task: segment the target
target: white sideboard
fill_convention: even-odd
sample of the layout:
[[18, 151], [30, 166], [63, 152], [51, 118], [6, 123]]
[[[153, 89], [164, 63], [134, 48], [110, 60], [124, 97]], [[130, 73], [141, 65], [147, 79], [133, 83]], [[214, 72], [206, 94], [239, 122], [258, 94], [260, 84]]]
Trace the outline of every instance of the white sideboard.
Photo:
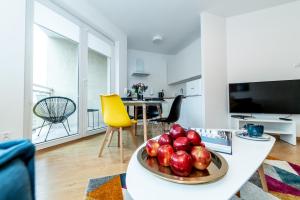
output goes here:
[[265, 119], [249, 118], [243, 119], [231, 118], [231, 128], [234, 129], [241, 129], [246, 124], [254, 124], [263, 125], [264, 127], [264, 132], [268, 134], [276, 135], [280, 135], [280, 139], [284, 141], [293, 145], [296, 145], [296, 139], [297, 141], [296, 134], [296, 125], [295, 121], [290, 121], [280, 120], [274, 119], [276, 120], [269, 119]]

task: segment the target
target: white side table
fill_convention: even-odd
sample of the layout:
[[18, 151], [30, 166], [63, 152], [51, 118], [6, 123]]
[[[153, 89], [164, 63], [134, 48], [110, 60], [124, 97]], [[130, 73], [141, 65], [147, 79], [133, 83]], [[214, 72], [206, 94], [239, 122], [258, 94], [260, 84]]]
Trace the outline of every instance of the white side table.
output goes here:
[[147, 170], [142, 167], [138, 162], [137, 157], [137, 150], [133, 155], [128, 166], [126, 179], [128, 191], [132, 198], [138, 200], [159, 200], [170, 199], [174, 200], [191, 199], [212, 199], [225, 200], [229, 199], [239, 191], [239, 190], [248, 180], [260, 166], [271, 150], [275, 142], [275, 138], [271, 136], [271, 140], [266, 142], [246, 140], [238, 137], [233, 134], [233, 155], [222, 154], [227, 161], [229, 166], [229, 169], [226, 175], [219, 181], [207, 184], [191, 185], [184, 185], [166, 181], [157, 177]]

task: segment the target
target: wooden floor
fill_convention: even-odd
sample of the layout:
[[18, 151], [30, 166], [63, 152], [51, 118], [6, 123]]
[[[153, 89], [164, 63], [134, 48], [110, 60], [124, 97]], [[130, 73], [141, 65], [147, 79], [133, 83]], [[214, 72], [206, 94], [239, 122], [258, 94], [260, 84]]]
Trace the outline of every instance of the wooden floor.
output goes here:
[[[134, 148], [131, 142], [129, 135], [124, 136], [124, 145], [125, 149], [124, 153], [126, 162], [124, 164], [120, 163], [119, 154], [116, 141], [116, 133], [110, 148], [105, 148], [102, 158], [98, 158], [99, 145], [104, 137], [104, 134], [98, 134], [100, 135], [94, 136], [70, 143], [44, 150], [38, 151], [36, 158], [36, 188], [37, 200], [61, 200], [70, 199], [75, 200], [80, 199], [80, 200], [84, 199], [84, 194], [89, 178], [94, 178], [121, 173], [126, 171], [127, 165]], [[270, 155], [280, 159], [300, 164], [300, 147], [299, 140], [297, 146], [290, 145], [281, 141], [277, 141]], [[143, 140], [142, 134], [138, 138], [139, 144], [141, 144]]]

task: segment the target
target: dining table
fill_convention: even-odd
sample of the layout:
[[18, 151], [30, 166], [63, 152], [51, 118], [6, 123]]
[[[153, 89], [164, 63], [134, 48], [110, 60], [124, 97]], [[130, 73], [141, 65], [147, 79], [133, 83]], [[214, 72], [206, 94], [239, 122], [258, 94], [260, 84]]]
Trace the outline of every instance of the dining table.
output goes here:
[[[124, 105], [128, 107], [132, 106], [135, 107], [141, 106], [142, 107], [143, 119], [143, 124], [144, 142], [148, 141], [147, 140], [147, 132], [148, 134], [147, 127], [147, 106], [157, 106], [157, 107], [160, 117], [162, 117], [162, 112], [161, 107], [160, 105], [165, 102], [162, 100], [123, 100]], [[135, 108], [135, 113], [134, 115], [136, 120], [137, 116], [136, 109]]]

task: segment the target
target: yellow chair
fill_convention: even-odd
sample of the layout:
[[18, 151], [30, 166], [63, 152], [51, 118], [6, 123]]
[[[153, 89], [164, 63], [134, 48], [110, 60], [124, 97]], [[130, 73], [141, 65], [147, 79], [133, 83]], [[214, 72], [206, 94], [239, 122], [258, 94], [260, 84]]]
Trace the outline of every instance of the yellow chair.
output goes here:
[[101, 95], [100, 98], [101, 102], [103, 119], [105, 124], [108, 126], [107, 129], [104, 139], [100, 148], [99, 157], [101, 156], [105, 145], [108, 138], [109, 144], [115, 131], [118, 131], [118, 146], [120, 146], [120, 151], [121, 161], [124, 162], [122, 134], [123, 134], [123, 130], [127, 130], [129, 131], [132, 138], [134, 144], [137, 146], [137, 143], [135, 135], [135, 129], [133, 125], [136, 125], [137, 121], [133, 120], [130, 119], [123, 103], [119, 95], [114, 94], [112, 95]]

